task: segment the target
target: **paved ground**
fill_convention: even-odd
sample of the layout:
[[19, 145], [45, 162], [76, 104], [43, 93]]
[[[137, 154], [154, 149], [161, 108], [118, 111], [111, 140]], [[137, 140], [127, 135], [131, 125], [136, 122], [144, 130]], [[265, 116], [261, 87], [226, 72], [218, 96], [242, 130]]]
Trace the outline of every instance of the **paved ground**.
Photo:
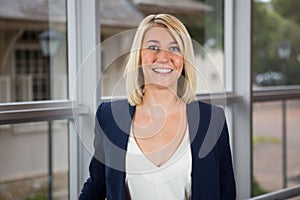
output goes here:
[[[47, 200], [48, 190], [48, 181], [47, 176], [39, 176], [34, 178], [21, 180], [12, 182], [0, 183], [0, 200], [22, 200], [26, 199], [35, 200]], [[53, 191], [52, 195], [54, 200], [68, 200], [68, 172], [62, 172], [54, 174], [53, 181]]]
[[[255, 135], [253, 155], [253, 166], [255, 178], [264, 190], [272, 191], [277, 190], [282, 188], [283, 181], [282, 176], [282, 115], [281, 102], [268, 102], [266, 103], [256, 103], [253, 108], [253, 134]], [[300, 183], [300, 100], [296, 101], [288, 101], [287, 106], [287, 143], [288, 147], [287, 152], [287, 164], [288, 186], [299, 185]], [[299, 197], [292, 199], [300, 199]]]

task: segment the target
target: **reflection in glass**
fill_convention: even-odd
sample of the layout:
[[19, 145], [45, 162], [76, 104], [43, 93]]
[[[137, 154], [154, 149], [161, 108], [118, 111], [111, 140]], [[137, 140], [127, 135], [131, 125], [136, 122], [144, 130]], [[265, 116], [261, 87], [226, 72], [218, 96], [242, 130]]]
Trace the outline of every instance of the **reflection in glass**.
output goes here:
[[258, 186], [253, 188], [254, 192], [256, 195], [263, 191], [268, 192], [274, 191], [281, 188], [282, 184], [281, 167], [282, 166], [281, 161], [281, 128], [282, 124], [281, 119], [281, 102], [272, 102], [270, 103], [255, 103], [253, 106], [253, 182]]
[[[50, 1], [46, 0], [38, 1], [23, 1], [11, 0], [1, 4], [0, 13], [0, 102], [35, 101], [55, 99], [67, 99], [67, 71], [66, 40], [66, 1]], [[59, 47], [55, 55], [43, 55], [39, 40], [39, 35], [50, 28], [61, 36]], [[47, 37], [50, 45], [53, 40], [51, 37]]]
[[[29, 123], [5, 125], [0, 125], [0, 145], [1, 149], [0, 154], [1, 165], [0, 170], [0, 200], [19, 199], [24, 199], [28, 198], [37, 199], [47, 199], [48, 195], [48, 179], [49, 172], [48, 165], [49, 159], [48, 122], [38, 122], [36, 123]], [[59, 200], [68, 199], [68, 127], [68, 123], [66, 120], [52, 121], [52, 169], [53, 173], [52, 188], [52, 198]]]
[[[284, 147], [282, 137], [283, 139], [283, 125], [284, 123], [282, 102], [280, 101], [273, 102], [255, 103], [253, 106], [253, 188], [254, 196], [264, 193], [271, 192], [283, 188], [285, 178], [287, 182], [285, 186], [290, 187], [300, 184], [300, 168], [299, 170], [300, 162], [299, 158], [300, 156], [300, 145], [299, 147], [300, 139], [299, 133], [300, 101], [298, 100], [288, 100], [286, 104], [286, 158], [284, 158], [283, 149]], [[283, 172], [283, 170], [286, 165], [286, 172]]]
[[255, 0], [253, 4], [253, 11], [252, 54], [252, 60], [253, 80], [254, 84], [260, 87], [265, 86], [288, 85], [299, 85], [300, 83], [299, 79], [300, 71], [299, 62], [297, 58], [300, 50], [299, 34], [300, 28], [300, 14], [293, 9], [300, 6], [300, 2], [296, 1], [294, 2], [281, 0], [273, 1], [263, 1]]
[[[300, 111], [299, 100], [287, 100], [286, 102], [282, 101], [258, 103], [253, 104], [253, 179], [254, 183], [253, 188], [254, 196], [264, 193], [300, 184], [299, 158], [300, 156], [298, 129], [299, 131], [299, 117]], [[293, 9], [300, 6], [300, 1], [293, 2], [284, 0], [266, 1], [254, 0], [253, 5], [252, 14], [253, 18], [252, 41], [252, 59], [253, 89], [270, 91], [278, 87], [271, 87], [267, 88], [266, 86], [282, 86], [287, 85], [295, 87], [300, 84], [300, 68], [298, 56], [300, 49], [299, 36], [300, 26], [299, 24], [300, 14]]]
[[[105, 48], [101, 48], [101, 67], [102, 73], [100, 78], [101, 86], [101, 94], [103, 97], [122, 96], [126, 95], [124, 84], [123, 75], [125, 64], [132, 42], [133, 36], [123, 31], [131, 30], [134, 34], [134, 29], [138, 27], [139, 22], [146, 16], [150, 14], [165, 13], [169, 13], [175, 16], [185, 24], [195, 43], [199, 43], [195, 47], [195, 56], [197, 67], [201, 73], [198, 78], [198, 88], [197, 93], [206, 93], [223, 92], [224, 86], [224, 33], [223, 29], [224, 25], [223, 21], [224, 17], [224, 0], [208, 0], [186, 1], [182, 2], [178, 1], [163, 0], [159, 2], [154, 0], [146, 1], [140, 1], [132, 0], [132, 2], [121, 0], [110, 1], [105, 0], [100, 2], [101, 28], [101, 40], [107, 43], [110, 42], [110, 45], [105, 44]], [[222, 81], [221, 86], [214, 83]], [[113, 13], [120, 13], [118, 16]], [[201, 44], [201, 50], [199, 47]]]

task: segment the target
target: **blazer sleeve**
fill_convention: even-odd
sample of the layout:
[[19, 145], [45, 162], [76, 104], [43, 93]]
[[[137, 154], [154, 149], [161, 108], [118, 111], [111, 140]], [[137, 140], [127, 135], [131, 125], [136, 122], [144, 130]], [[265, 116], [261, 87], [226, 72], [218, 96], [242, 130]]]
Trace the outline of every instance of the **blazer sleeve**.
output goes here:
[[102, 112], [103, 102], [98, 108], [95, 121], [95, 126], [94, 131], [95, 135], [94, 144], [94, 155], [91, 160], [90, 162], [89, 169], [90, 176], [84, 184], [79, 197], [79, 200], [101, 200], [106, 198], [106, 193], [105, 170], [104, 158], [103, 141], [103, 134], [104, 134], [101, 127], [101, 118], [103, 114]]
[[220, 183], [221, 199], [228, 200], [232, 200], [236, 199], [236, 187], [235, 180], [232, 163], [232, 158], [230, 146], [229, 139], [228, 129], [225, 117], [224, 111], [222, 109], [222, 114], [224, 118], [224, 124], [221, 135], [218, 142], [218, 146], [220, 158], [220, 172], [219, 170], [220, 176]]

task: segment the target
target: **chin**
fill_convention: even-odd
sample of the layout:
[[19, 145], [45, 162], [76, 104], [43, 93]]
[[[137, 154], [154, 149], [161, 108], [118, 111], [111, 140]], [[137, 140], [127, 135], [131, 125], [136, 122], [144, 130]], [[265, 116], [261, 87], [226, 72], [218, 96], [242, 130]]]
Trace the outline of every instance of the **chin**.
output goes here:
[[147, 84], [146, 82], [146, 85], [150, 86], [149, 87], [154, 89], [155, 88], [163, 90], [177, 91], [177, 82], [175, 86], [173, 82], [173, 84], [162, 82], [153, 82], [149, 83]]

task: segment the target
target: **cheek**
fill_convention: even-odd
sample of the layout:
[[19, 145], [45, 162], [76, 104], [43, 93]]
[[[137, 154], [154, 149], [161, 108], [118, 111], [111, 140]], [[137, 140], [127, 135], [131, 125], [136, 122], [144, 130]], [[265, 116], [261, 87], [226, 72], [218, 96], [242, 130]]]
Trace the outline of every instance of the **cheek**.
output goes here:
[[139, 63], [143, 66], [144, 65], [151, 64], [153, 61], [153, 55], [150, 53], [143, 51], [141, 52], [140, 61], [142, 63]]
[[174, 56], [173, 62], [174, 64], [178, 70], [179, 71], [181, 72], [183, 68], [184, 62], [184, 60], [182, 56], [176, 56], [175, 58]]

